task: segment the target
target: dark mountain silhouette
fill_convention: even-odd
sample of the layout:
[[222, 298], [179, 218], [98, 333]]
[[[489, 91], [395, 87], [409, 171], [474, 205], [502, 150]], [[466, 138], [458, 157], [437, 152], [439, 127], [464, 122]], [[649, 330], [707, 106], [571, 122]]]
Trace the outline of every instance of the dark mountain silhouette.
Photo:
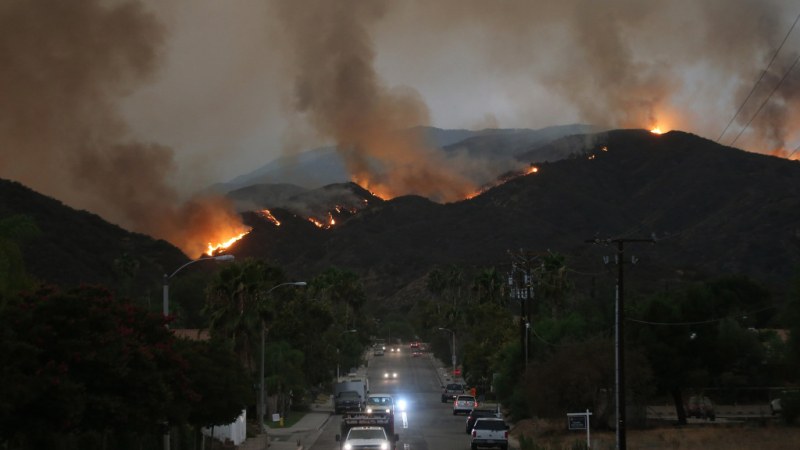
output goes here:
[[657, 238], [658, 243], [630, 246], [628, 254], [636, 254], [640, 262], [635, 273], [648, 283], [704, 275], [746, 274], [774, 286], [786, 286], [800, 264], [800, 163], [726, 147], [691, 134], [675, 131], [659, 136], [643, 130], [617, 130], [605, 133], [567, 137], [522, 153], [520, 157], [557, 153], [573, 155], [560, 161], [540, 163], [538, 173], [515, 178], [470, 200], [441, 205], [419, 197], [400, 197], [369, 207], [339, 226], [298, 237], [287, 223], [267, 234], [251, 233], [233, 248], [232, 253], [266, 257], [305, 277], [332, 264], [360, 270], [375, 294], [389, 297], [437, 265], [453, 263], [478, 266], [509, 265], [508, 251], [522, 248], [540, 252], [550, 250], [565, 254], [574, 268], [585, 273], [606, 274], [601, 257], [614, 254], [616, 248], [585, 243], [593, 238]]
[[[293, 202], [269, 208], [279, 225], [257, 210], [243, 213], [244, 221], [254, 229], [229, 250], [239, 258], [257, 257], [282, 266], [297, 279], [308, 279], [331, 265], [351, 268], [361, 274], [370, 294], [379, 299], [413, 298], [408, 286], [424, 287], [424, 276], [434, 267], [448, 264], [505, 269], [511, 264], [508, 252], [523, 249], [541, 253], [550, 250], [564, 254], [578, 282], [614, 278], [613, 256], [617, 247], [587, 243], [591, 239], [657, 237], [657, 243], [627, 246], [626, 256], [637, 256], [640, 263], [630, 269], [629, 282], [654, 290], [690, 278], [743, 273], [784, 292], [800, 266], [800, 162], [741, 151], [678, 130], [659, 136], [643, 130], [617, 130], [603, 133], [569, 136], [521, 151], [515, 157], [538, 166], [538, 173], [516, 177], [471, 199], [442, 205], [414, 195], [381, 201], [351, 182], [313, 190], [260, 186], [234, 195], [257, 204], [263, 192], [294, 192], [282, 198], [327, 212], [339, 204], [339, 195], [365, 203], [359, 210], [338, 217], [331, 228], [317, 228]], [[157, 288], [165, 269], [173, 269], [189, 259], [170, 244], [126, 231], [84, 211], [76, 211], [13, 182], [0, 181], [0, 215], [29, 214], [42, 230], [42, 235], [23, 247], [28, 271], [45, 281], [67, 284], [85, 282], [118, 285], [126, 279], [130, 283]], [[137, 267], [132, 277], [120, 272], [120, 264], [133, 260]], [[557, 161], [542, 162], [542, 155], [562, 155]], [[603, 258], [609, 256], [613, 264], [603, 265]]]
[[39, 235], [23, 243], [22, 249], [27, 272], [41, 281], [66, 286], [75, 286], [81, 284], [99, 284], [118, 289], [123, 295], [140, 296], [152, 291], [154, 298], [159, 299], [162, 276], [168, 270], [173, 270], [189, 260], [181, 251], [167, 242], [136, 233], [129, 232], [105, 221], [95, 214], [73, 209], [52, 198], [39, 194], [16, 182], [0, 179], [0, 217], [21, 214], [33, 219], [40, 231]]

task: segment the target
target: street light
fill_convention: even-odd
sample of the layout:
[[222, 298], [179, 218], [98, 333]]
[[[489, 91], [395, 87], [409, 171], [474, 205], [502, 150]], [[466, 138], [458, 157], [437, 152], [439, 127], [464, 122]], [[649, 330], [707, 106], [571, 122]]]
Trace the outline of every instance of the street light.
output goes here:
[[[261, 337], [260, 374], [260, 379], [258, 412], [260, 424], [261, 433], [266, 433], [266, 426], [264, 421], [265, 409], [265, 397], [264, 380], [265, 358], [265, 326], [262, 318]], [[265, 293], [265, 298], [273, 291], [278, 288], [284, 286], [305, 286], [308, 284], [302, 280], [298, 282], [286, 282], [274, 286]]]
[[232, 261], [235, 259], [234, 255], [226, 254], [222, 255], [205, 257], [189, 261], [178, 268], [170, 275], [164, 274], [163, 281], [163, 314], [166, 318], [169, 314], [169, 280], [184, 268], [190, 265], [201, 261], [210, 260], [215, 260], [221, 262], [227, 262]]
[[[339, 374], [340, 365], [339, 348], [337, 348], [337, 370], [336, 368], [337, 382], [341, 381], [340, 380], [340, 372]], [[345, 334], [350, 333], [356, 333], [358, 329], [349, 329], [351, 330], [346, 330], [340, 333], [339, 337], [340, 337]]]
[[[163, 279], [163, 315], [165, 319], [169, 316], [169, 280], [184, 268], [190, 265], [201, 261], [210, 260], [215, 260], [221, 262], [227, 262], [232, 261], [235, 259], [234, 255], [226, 254], [224, 255], [210, 256], [191, 260], [179, 267], [170, 275], [164, 274]], [[168, 424], [167, 424], [163, 438], [163, 446], [164, 450], [170, 450], [170, 432]], [[165, 323], [165, 327], [169, 328], [169, 324]]]
[[452, 346], [451, 361], [453, 369], [453, 374], [455, 377], [456, 365], [456, 335], [454, 331], [443, 327], [439, 327], [440, 332], [441, 331], [446, 331], [451, 333], [452, 335]]

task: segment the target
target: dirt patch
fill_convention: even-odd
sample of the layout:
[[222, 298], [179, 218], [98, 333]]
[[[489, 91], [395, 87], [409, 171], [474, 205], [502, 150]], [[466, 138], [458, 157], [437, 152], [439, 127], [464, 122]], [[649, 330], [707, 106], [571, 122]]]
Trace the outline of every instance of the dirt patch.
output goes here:
[[[752, 423], [720, 424], [707, 423], [702, 425], [652, 427], [645, 429], [627, 429], [626, 442], [629, 449], [667, 450], [686, 449], [723, 450], [748, 450], [752, 449], [793, 450], [800, 449], [800, 427], [791, 427], [778, 424], [756, 424]], [[512, 428], [511, 435], [519, 440], [522, 435], [534, 444], [529, 449], [542, 450], [570, 450], [586, 444], [586, 436], [584, 431], [568, 431], [564, 422], [531, 419], [521, 421]], [[591, 435], [592, 449], [603, 450], [615, 449], [616, 444], [616, 434], [614, 430], [606, 431], [598, 431], [592, 430]]]

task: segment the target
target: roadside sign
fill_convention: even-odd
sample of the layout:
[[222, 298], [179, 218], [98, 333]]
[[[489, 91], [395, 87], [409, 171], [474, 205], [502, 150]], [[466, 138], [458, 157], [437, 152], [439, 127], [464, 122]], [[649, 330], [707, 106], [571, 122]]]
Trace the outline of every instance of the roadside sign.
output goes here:
[[591, 448], [590, 439], [590, 417], [592, 414], [588, 409], [584, 412], [580, 413], [567, 413], [568, 428], [570, 431], [577, 430], [586, 430], [586, 448], [589, 449]]
[[568, 429], [571, 431], [586, 430], [587, 426], [587, 416], [583, 413], [579, 413], [574, 415], [572, 414], [568, 414]]

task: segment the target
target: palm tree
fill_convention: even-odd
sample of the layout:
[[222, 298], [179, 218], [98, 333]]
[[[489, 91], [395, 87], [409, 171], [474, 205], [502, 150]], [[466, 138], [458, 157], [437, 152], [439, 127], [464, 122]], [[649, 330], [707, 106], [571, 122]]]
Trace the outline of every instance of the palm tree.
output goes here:
[[473, 281], [472, 289], [476, 294], [477, 299], [479, 303], [488, 303], [501, 304], [505, 296], [503, 278], [498, 272], [496, 268], [492, 267], [483, 270], [477, 274]]
[[560, 254], [548, 251], [548, 253], [542, 257], [542, 263], [538, 273], [538, 287], [537, 292], [543, 297], [542, 301], [549, 302], [551, 309], [551, 313], [554, 318], [558, 318], [563, 308], [566, 297], [572, 287], [572, 283], [567, 276], [566, 256]]
[[23, 256], [18, 244], [40, 233], [34, 221], [30, 217], [22, 215], [14, 215], [0, 219], [0, 297], [4, 297], [14, 292], [18, 292], [30, 286], [32, 282], [26, 274]]
[[209, 328], [212, 335], [220, 335], [230, 340], [233, 349], [252, 371], [255, 364], [254, 350], [260, 338], [262, 324], [271, 318], [272, 304], [265, 297], [267, 291], [286, 279], [280, 269], [267, 265], [264, 261], [248, 259], [242, 262], [237, 262], [227, 265], [219, 271], [207, 288], [205, 313], [210, 319]]

